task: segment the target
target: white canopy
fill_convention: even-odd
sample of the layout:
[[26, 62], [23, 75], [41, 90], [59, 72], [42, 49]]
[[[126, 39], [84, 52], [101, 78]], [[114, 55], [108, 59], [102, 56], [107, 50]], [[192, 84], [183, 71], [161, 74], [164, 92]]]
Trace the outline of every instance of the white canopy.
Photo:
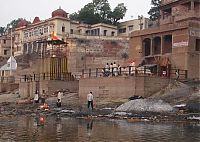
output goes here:
[[[17, 63], [14, 57], [12, 56], [8, 59], [7, 63], [0, 68], [1, 72], [3, 69], [4, 71], [7, 70], [16, 70], [17, 68]], [[11, 63], [12, 60], [12, 64]], [[12, 67], [10, 66], [12, 65]]]

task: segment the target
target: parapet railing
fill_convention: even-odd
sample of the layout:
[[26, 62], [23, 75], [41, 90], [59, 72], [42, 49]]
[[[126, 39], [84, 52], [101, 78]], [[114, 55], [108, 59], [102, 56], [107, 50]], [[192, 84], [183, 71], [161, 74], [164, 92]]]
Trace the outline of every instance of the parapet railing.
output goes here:
[[[167, 71], [165, 70], [152, 70], [147, 67], [140, 67], [132, 66], [129, 66], [125, 67], [114, 67], [110, 69], [111, 68], [103, 68], [87, 69], [83, 69], [80, 75], [72, 75], [72, 74], [68, 72], [56, 73], [46, 73], [32, 74], [28, 74], [16, 77], [13, 76], [9, 77], [0, 77], [0, 83], [11, 83], [30, 82], [46, 80], [53, 80], [70, 81], [79, 80], [80, 78], [105, 77], [125, 76], [155, 76], [159, 77], [164, 78], [176, 79], [183, 80], [187, 79], [187, 70], [168, 69]], [[178, 76], [177, 74], [178, 72]]]
[[46, 80], [56, 80], [67, 81], [71, 81], [75, 80], [75, 78], [71, 73], [67, 72], [63, 72], [61, 73], [45, 73], [31, 74], [27, 74], [20, 76], [16, 77], [12, 76], [6, 77], [0, 77], [0, 83], [12, 83], [29, 82], [39, 81]]
[[168, 78], [175, 79], [179, 79], [184, 80], [182, 79], [187, 79], [187, 70], [174, 69], [162, 70], [154, 70], [150, 69], [147, 67], [140, 67], [132, 66], [129, 66], [125, 67], [113, 67], [112, 69], [104, 68], [87, 69], [83, 69], [82, 71], [82, 75], [81, 73], [80, 78], [100, 77], [104, 77], [119, 76], [154, 76]]

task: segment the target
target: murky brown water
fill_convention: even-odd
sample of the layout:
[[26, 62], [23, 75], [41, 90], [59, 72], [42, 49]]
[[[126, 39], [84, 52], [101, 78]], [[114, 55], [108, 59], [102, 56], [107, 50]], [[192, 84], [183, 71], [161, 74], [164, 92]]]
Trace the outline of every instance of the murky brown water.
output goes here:
[[90, 120], [70, 118], [62, 118], [49, 116], [44, 118], [34, 117], [20, 116], [18, 117], [0, 118], [0, 142], [21, 142], [25, 141], [30, 142], [84, 142], [90, 141], [95, 142], [151, 142], [160, 142], [158, 141], [167, 142], [195, 142], [200, 141], [200, 125], [194, 124], [172, 123], [153, 123], [145, 122], [129, 123], [125, 120]]

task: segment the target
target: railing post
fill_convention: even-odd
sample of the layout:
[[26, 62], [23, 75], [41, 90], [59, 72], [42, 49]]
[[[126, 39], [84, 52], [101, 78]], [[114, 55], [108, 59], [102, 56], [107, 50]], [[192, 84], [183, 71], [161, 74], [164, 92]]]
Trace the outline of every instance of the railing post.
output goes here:
[[121, 75], [121, 66], [119, 69], [119, 75]]
[[96, 77], [98, 77], [98, 68], [96, 68]]
[[43, 80], [45, 80], [45, 73], [43, 73]]
[[82, 78], [84, 78], [84, 69], [82, 69]]
[[89, 77], [91, 77], [91, 69], [89, 69]]
[[131, 75], [131, 66], [128, 66], [129, 76]]

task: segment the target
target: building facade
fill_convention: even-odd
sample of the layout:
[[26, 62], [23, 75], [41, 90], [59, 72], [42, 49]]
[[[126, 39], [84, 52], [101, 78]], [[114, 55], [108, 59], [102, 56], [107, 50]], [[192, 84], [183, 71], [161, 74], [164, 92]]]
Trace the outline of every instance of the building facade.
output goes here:
[[142, 65], [146, 64], [153, 65], [153, 64], [157, 65], [157, 69], [161, 74], [164, 70], [170, 76], [172, 69], [183, 70], [187, 70], [187, 74], [189, 79], [195, 79], [200, 80], [200, 0], [162, 0], [160, 10], [161, 15], [160, 20], [160, 26], [157, 28], [153, 28], [140, 31], [136, 31], [131, 33], [130, 40], [130, 56], [136, 61], [136, 65]]
[[131, 32], [138, 30], [141, 30], [149, 28], [149, 23], [150, 23], [149, 19], [142, 16], [138, 16], [138, 19], [135, 19], [119, 23], [118, 31], [118, 35], [121, 36], [127, 36], [127, 37], [129, 36]]
[[3, 57], [10, 57], [11, 55], [10, 50], [11, 52], [10, 48], [11, 50], [11, 39], [10, 35], [6, 34], [2, 35], [0, 35], [0, 56]]
[[[115, 26], [110, 25], [101, 23], [93, 25], [84, 24], [77, 21], [73, 21], [69, 19], [68, 15], [65, 11], [60, 8], [52, 12], [52, 17], [48, 19], [44, 20], [40, 20], [39, 17], [35, 17], [35, 18], [32, 23], [28, 23], [24, 21], [19, 22], [18, 26], [19, 27], [15, 29], [15, 43], [14, 41], [15, 51], [14, 53], [16, 57], [17, 56], [23, 54], [38, 52], [40, 53], [45, 52], [47, 52], [53, 48], [52, 46], [45, 43], [39, 42], [42, 41], [46, 41], [50, 40], [54, 37], [65, 42], [71, 37], [92, 36], [99, 36], [116, 37], [117, 35], [117, 27]], [[65, 47], [68, 45], [63, 45], [61, 46]]]

